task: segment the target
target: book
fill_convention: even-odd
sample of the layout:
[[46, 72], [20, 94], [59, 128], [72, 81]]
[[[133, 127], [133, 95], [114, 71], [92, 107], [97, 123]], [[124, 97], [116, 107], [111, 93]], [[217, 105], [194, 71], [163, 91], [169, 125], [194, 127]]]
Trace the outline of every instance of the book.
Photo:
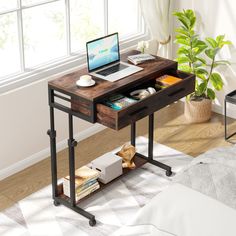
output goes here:
[[157, 78], [156, 81], [156, 87], [161, 88], [165, 88], [172, 85], [182, 81], [183, 80], [179, 78], [174, 76], [168, 75], [164, 75], [162, 76]]
[[100, 186], [98, 182], [95, 183], [97, 184], [95, 184], [82, 193], [78, 194], [76, 194], [76, 202], [77, 202], [88, 195], [100, 188]]
[[[75, 171], [75, 187], [76, 189], [82, 186], [87, 184], [89, 182], [95, 180], [99, 177], [100, 173], [97, 171], [90, 168], [86, 166], [83, 166]], [[64, 191], [70, 191], [70, 176], [67, 176], [63, 178], [63, 187]]]
[[128, 56], [127, 60], [128, 58], [128, 62], [129, 61], [136, 65], [142, 63], [146, 61], [153, 60], [155, 59], [155, 57], [149, 54], [137, 54], [133, 55]]
[[104, 101], [104, 104], [110, 107], [115, 110], [119, 110], [125, 107], [137, 102], [137, 100], [124, 96], [120, 94], [116, 95], [115, 95], [111, 97]]
[[[88, 188], [97, 182], [97, 178], [94, 178], [88, 181], [84, 184], [83, 185], [76, 188], [76, 193], [78, 194], [82, 192], [84, 190]], [[63, 182], [63, 190], [65, 195], [69, 196], [70, 194], [70, 183], [68, 186], [68, 183], [64, 184]]]

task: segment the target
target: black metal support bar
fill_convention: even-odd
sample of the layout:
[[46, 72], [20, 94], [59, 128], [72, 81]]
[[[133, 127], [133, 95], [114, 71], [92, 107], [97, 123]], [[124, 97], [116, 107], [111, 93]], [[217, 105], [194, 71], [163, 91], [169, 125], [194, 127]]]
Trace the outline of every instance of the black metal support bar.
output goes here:
[[68, 141], [69, 153], [69, 166], [70, 184], [70, 193], [71, 205], [73, 208], [76, 204], [75, 189], [75, 157], [74, 148], [77, 144], [73, 137], [73, 117], [70, 113], [68, 117], [69, 119], [69, 137]]
[[154, 114], [150, 114], [152, 115], [149, 115], [149, 125], [148, 123], [149, 128], [148, 135], [149, 135], [148, 144], [148, 157], [149, 161], [153, 160], [153, 147], [154, 131]]
[[134, 123], [131, 123], [131, 146], [132, 144], [135, 148], [136, 142], [136, 122], [132, 122]]
[[[54, 112], [54, 108], [50, 106], [50, 130], [47, 131], [48, 136], [49, 134], [50, 140], [50, 145], [51, 163], [51, 169], [52, 187], [52, 191], [53, 199], [56, 200], [54, 199], [58, 196], [57, 187], [57, 166], [56, 141], [56, 134], [55, 125]], [[54, 91], [50, 89], [48, 91], [49, 100], [49, 104], [54, 101]]]
[[150, 160], [148, 156], [147, 158], [145, 155], [138, 153], [136, 153], [136, 155], [146, 160], [148, 160], [146, 161], [152, 164], [165, 170], [166, 170], [166, 174], [167, 176], [171, 176], [172, 174], [172, 172], [171, 167], [165, 164], [155, 160]]
[[224, 124], [225, 128], [224, 126], [225, 130], [225, 140], [229, 139], [227, 137], [227, 120], [226, 107], [227, 103], [226, 102], [226, 98], [224, 101]]
[[[149, 114], [148, 135], [148, 157], [145, 156], [139, 153], [136, 153], [136, 155], [144, 159], [148, 162], [165, 170], [166, 170], [166, 175], [171, 177], [172, 173], [171, 167], [165, 164], [155, 160], [153, 160], [153, 151], [154, 133], [154, 113], [150, 115]], [[132, 135], [131, 136], [132, 138]]]
[[75, 205], [76, 206], [71, 206], [71, 204], [67, 201], [62, 198], [58, 197], [57, 196], [56, 201], [57, 201], [61, 204], [64, 205], [74, 211], [80, 214], [88, 219], [92, 221], [95, 221], [95, 216], [86, 211], [79, 207]]

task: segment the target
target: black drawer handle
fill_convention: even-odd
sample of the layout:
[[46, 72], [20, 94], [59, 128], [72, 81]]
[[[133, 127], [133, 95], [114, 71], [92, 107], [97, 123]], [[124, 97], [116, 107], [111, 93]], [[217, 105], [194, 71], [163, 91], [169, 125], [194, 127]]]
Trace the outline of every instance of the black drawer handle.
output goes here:
[[185, 90], [185, 88], [181, 88], [177, 90], [167, 95], [170, 97], [175, 95]]
[[143, 108], [138, 109], [135, 111], [129, 114], [129, 116], [132, 116], [142, 112], [142, 111], [147, 110], [148, 107], [144, 106], [146, 107], [141, 107]]

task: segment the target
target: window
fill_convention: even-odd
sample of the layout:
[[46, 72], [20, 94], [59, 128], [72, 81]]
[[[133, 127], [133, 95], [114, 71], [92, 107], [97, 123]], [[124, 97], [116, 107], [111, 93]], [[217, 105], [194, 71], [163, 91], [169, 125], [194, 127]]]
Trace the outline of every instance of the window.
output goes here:
[[61, 65], [67, 61], [78, 59], [84, 56], [86, 41], [115, 32], [119, 32], [120, 40], [130, 39], [135, 36], [144, 36], [141, 14], [140, 16], [139, 0], [43, 0], [0, 0], [0, 61], [1, 65], [0, 70], [0, 86], [14, 79], [15, 80], [21, 76], [42, 72], [43, 68], [47, 68], [53, 65]]

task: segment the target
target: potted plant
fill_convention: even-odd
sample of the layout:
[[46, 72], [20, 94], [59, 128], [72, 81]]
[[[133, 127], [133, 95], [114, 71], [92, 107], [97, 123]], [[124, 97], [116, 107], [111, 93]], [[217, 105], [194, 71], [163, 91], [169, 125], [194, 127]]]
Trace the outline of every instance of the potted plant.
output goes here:
[[225, 65], [230, 63], [224, 60], [216, 60], [217, 55], [224, 45], [232, 43], [223, 39], [226, 37], [222, 34], [214, 38], [207, 37], [203, 42], [195, 32], [196, 17], [194, 11], [188, 9], [181, 12], [176, 12], [172, 13], [178, 18], [180, 25], [176, 30], [177, 33], [175, 42], [180, 45], [177, 52], [177, 56], [178, 68], [183, 71], [192, 73], [196, 75], [195, 91], [186, 98], [185, 107], [185, 116], [189, 122], [203, 122], [209, 120], [211, 117], [211, 112], [212, 102], [215, 98], [215, 91], [218, 91], [222, 89], [224, 84], [220, 74], [215, 72], [215, 68], [220, 65]]

